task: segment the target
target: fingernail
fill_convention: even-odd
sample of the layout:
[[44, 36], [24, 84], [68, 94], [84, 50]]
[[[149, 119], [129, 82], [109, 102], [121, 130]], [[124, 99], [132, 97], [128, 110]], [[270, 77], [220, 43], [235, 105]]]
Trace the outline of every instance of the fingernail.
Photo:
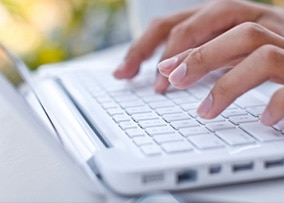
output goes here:
[[273, 119], [271, 114], [269, 110], [267, 108], [263, 113], [260, 120], [261, 120], [261, 121], [264, 125], [268, 125], [269, 126], [273, 124]]
[[207, 115], [210, 111], [212, 107], [213, 98], [211, 94], [209, 94], [201, 104], [198, 108], [197, 111], [198, 115], [203, 118], [206, 118]]
[[154, 87], [156, 92], [160, 93], [164, 92], [167, 86], [168, 85], [165, 85], [166, 80], [167, 82], [166, 78], [159, 74], [157, 74], [157, 78], [156, 76]]
[[185, 63], [183, 63], [179, 65], [169, 76], [169, 82], [175, 86], [179, 85], [182, 82], [186, 75], [187, 69], [187, 67]]
[[169, 58], [165, 60], [164, 60], [158, 64], [158, 69], [162, 71], [166, 71], [172, 69], [173, 66], [175, 66], [178, 60], [178, 58], [176, 57], [171, 57], [173, 58]]

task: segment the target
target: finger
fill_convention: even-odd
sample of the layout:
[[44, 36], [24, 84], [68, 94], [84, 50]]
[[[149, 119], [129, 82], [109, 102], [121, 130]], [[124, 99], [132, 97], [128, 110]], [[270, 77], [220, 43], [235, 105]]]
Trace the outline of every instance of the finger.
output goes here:
[[[267, 80], [271, 80], [280, 82], [284, 83], [284, 50], [278, 47], [270, 45], [265, 45], [258, 49], [240, 63], [233, 69], [226, 74], [220, 79], [217, 82], [212, 89], [208, 97], [204, 100], [200, 106], [197, 111], [200, 116], [208, 119], [216, 117], [238, 97], [247, 91], [253, 88]], [[276, 120], [280, 117], [276, 116]]]
[[194, 10], [183, 12], [164, 18], [157, 19], [153, 21], [146, 30], [144, 34], [132, 45], [127, 53], [125, 58], [123, 62], [113, 73], [116, 78], [131, 78], [137, 74], [140, 66], [143, 61], [150, 57], [158, 46], [164, 41], [165, 41], [169, 33], [173, 26], [186, 18], [193, 14]]
[[[255, 21], [263, 10], [265, 10], [263, 7], [256, 4], [240, 1], [233, 1], [222, 0], [218, 1], [213, 1], [209, 3], [197, 10], [191, 18], [189, 18], [176, 26], [171, 30], [162, 59], [166, 59], [189, 48], [196, 47], [214, 38], [234, 26], [246, 21]], [[165, 79], [161, 80], [159, 75], [159, 80], [156, 80], [156, 86], [161, 86], [166, 87], [161, 91], [165, 92], [168, 86]], [[180, 74], [184, 74], [183, 70]], [[179, 79], [180, 77], [176, 78]], [[175, 86], [181, 88], [181, 87]]]
[[214, 70], [225, 66], [245, 57], [258, 48], [263, 45], [268, 44], [273, 44], [284, 48], [284, 42], [282, 37], [257, 24], [248, 22], [237, 26], [221, 35], [220, 36], [201, 46], [192, 50], [184, 61], [180, 62], [177, 62], [178, 66], [171, 72], [169, 76], [169, 80], [171, 84], [178, 88], [185, 88], [191, 85], [209, 72]]
[[213, 1], [207, 4], [197, 11], [192, 17], [188, 18], [176, 26], [171, 30], [164, 54], [163, 59], [170, 57], [186, 49], [196, 47], [212, 39], [235, 26], [244, 22], [256, 20], [259, 14], [263, 9], [258, 7], [251, 3], [240, 1], [234, 1], [220, 0], [218, 1]]
[[169, 76], [174, 69], [179, 65], [180, 65], [181, 62], [185, 60], [185, 59], [189, 54], [192, 50], [192, 48], [181, 53], [169, 58], [162, 61], [157, 65], [159, 73], [165, 77], [169, 77]]
[[163, 61], [158, 64], [158, 70], [155, 82], [155, 91], [161, 93], [165, 93], [170, 83], [168, 79], [169, 74], [173, 71], [175, 67], [179, 65], [179, 63], [183, 61], [187, 56], [189, 54], [190, 50], [188, 50], [171, 58], [167, 59]]
[[266, 125], [271, 126], [275, 124], [281, 120], [284, 116], [284, 107], [283, 109], [284, 103], [284, 88], [282, 88], [276, 92], [272, 97], [267, 107], [263, 113], [261, 117], [261, 122]]

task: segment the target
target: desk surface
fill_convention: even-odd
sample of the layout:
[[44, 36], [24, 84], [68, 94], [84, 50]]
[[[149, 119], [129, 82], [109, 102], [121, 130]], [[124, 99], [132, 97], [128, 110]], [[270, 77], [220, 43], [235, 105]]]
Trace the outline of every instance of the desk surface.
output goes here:
[[[31, 132], [23, 134], [21, 132], [13, 133], [9, 135], [0, 134], [0, 202], [106, 202], [110, 202], [116, 197], [107, 191], [107, 197], [103, 194], [104, 190], [100, 184], [94, 184], [70, 158], [65, 152], [58, 147], [57, 143], [36, 134]], [[175, 195], [189, 202], [191, 201], [195, 202], [199, 201], [206, 202], [284, 202], [284, 196], [283, 190], [284, 186], [284, 179], [278, 180], [222, 187], [185, 192], [180, 192]], [[102, 52], [89, 55], [67, 65], [74, 65], [74, 63], [83, 64], [88, 64], [92, 61], [99, 65], [109, 60], [109, 56], [122, 57], [125, 51], [125, 46], [113, 48]], [[130, 199], [120, 198], [115, 202], [128, 202], [133, 201]], [[174, 199], [169, 198], [167, 202], [175, 202]], [[151, 199], [146, 199], [145, 202], [152, 202]]]

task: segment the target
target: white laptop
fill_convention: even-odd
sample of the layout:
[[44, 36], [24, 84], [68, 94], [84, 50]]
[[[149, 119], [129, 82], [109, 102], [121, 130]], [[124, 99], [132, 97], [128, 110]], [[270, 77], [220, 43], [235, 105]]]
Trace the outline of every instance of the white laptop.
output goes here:
[[[199, 118], [196, 113], [196, 108], [222, 72], [218, 71], [207, 76], [188, 89], [184, 90], [176, 90], [172, 88], [165, 94], [156, 94], [152, 88], [156, 60], [145, 63], [142, 71], [135, 79], [126, 81], [118, 81], [113, 78], [111, 73], [118, 59], [110, 54], [109, 60], [104, 63], [90, 63], [85, 66], [75, 63], [67, 66], [60, 64], [47, 68], [36, 76], [31, 74], [20, 59], [10, 54], [8, 58], [2, 47], [0, 63], [8, 72], [17, 69], [23, 77], [23, 81], [30, 86], [40, 105], [30, 105], [38, 112], [42, 110], [41, 119], [51, 128], [51, 134], [84, 166], [103, 181], [109, 188], [120, 194], [130, 195], [165, 190], [177, 190], [190, 189], [284, 177], [284, 120], [272, 127], [263, 126], [259, 121], [259, 117], [271, 95], [279, 86], [271, 83], [266, 83], [247, 93], [238, 99], [216, 119], [206, 120]], [[13, 72], [13, 80], [18, 82], [17, 73]], [[14, 65], [10, 63], [12, 57]], [[25, 92], [21, 86], [21, 93]], [[26, 99], [30, 98], [24, 94]]]

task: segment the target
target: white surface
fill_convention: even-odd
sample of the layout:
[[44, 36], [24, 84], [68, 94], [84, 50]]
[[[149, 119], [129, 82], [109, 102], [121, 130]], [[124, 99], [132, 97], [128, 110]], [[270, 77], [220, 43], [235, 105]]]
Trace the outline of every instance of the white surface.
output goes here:
[[[31, 121], [29, 116], [15, 114], [17, 120], [10, 120], [9, 126], [1, 122], [1, 126], [12, 130], [7, 134], [0, 133], [0, 202], [103, 202], [104, 198], [98, 193], [100, 190], [100, 185], [94, 185], [85, 175], [59, 147], [55, 141], [44, 135], [39, 133], [30, 125]], [[284, 202], [284, 194], [282, 191], [284, 187], [284, 180], [270, 181], [261, 183], [247, 184], [208, 189], [204, 190], [186, 191], [176, 194], [189, 201], [216, 202]], [[106, 61], [110, 61], [110, 55], [118, 59], [125, 54], [126, 46], [112, 48], [100, 53], [89, 55], [79, 60], [75, 63], [69, 63], [62, 67], [68, 67], [76, 64], [81, 65], [99, 64], [107, 65]], [[7, 109], [2, 102], [0, 105], [0, 109]], [[19, 128], [20, 124], [26, 126], [24, 131]]]
[[0, 108], [1, 106], [0, 126], [0, 202], [102, 202], [103, 200], [99, 187], [94, 185], [83, 172], [57, 144], [54, 139], [50, 136], [48, 131], [39, 124], [25, 102], [12, 91], [7, 91], [10, 86], [4, 86], [0, 81]]

